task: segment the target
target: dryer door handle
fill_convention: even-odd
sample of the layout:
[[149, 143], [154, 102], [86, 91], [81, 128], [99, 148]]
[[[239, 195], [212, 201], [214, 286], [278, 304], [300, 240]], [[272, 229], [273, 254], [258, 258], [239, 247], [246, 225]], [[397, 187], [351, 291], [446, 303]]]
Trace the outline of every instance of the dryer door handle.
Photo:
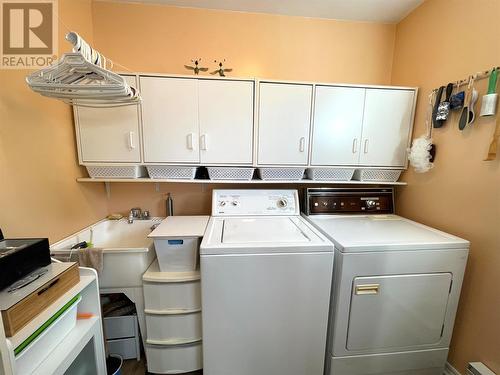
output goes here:
[[361, 284], [355, 286], [355, 295], [376, 295], [379, 293], [380, 289], [380, 284]]

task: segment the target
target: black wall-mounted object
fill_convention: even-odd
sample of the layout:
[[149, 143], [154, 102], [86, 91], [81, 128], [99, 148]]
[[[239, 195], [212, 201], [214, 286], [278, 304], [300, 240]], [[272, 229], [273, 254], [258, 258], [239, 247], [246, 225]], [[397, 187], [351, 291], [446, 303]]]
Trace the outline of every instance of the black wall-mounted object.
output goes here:
[[438, 128], [442, 127], [443, 123], [437, 120], [437, 117], [439, 106], [441, 102], [442, 95], [445, 88], [446, 87], [442, 86], [438, 89], [432, 113], [432, 120], [433, 126], [434, 128]]

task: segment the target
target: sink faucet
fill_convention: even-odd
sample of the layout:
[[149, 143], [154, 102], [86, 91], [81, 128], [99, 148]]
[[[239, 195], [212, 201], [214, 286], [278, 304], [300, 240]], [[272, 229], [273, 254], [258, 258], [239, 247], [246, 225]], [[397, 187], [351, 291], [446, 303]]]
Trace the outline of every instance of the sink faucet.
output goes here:
[[142, 210], [139, 208], [132, 208], [129, 213], [128, 219], [128, 223], [131, 224], [133, 223], [134, 219], [141, 219], [142, 215]]

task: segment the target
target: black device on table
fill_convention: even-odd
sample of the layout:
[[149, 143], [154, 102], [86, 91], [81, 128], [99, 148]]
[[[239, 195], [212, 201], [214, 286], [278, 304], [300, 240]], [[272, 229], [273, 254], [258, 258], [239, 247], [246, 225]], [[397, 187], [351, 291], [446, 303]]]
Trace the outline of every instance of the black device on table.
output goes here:
[[6, 239], [0, 228], [0, 290], [10, 285], [37, 269], [46, 266], [51, 263], [50, 250], [49, 243], [47, 238], [34, 238]]

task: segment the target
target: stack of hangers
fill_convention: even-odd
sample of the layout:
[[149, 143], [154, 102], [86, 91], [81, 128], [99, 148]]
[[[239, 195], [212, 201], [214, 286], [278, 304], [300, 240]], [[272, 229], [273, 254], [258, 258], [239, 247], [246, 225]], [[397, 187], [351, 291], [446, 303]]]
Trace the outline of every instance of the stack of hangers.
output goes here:
[[112, 63], [96, 50], [92, 49], [88, 43], [76, 33], [70, 31], [65, 38], [73, 44], [73, 53], [66, 53], [56, 64], [31, 74], [25, 79], [32, 90], [42, 95], [59, 99], [69, 104], [80, 106], [95, 107], [111, 107], [138, 104], [141, 98], [137, 90], [127, 84], [123, 77], [107, 69], [107, 65], [112, 66]]

